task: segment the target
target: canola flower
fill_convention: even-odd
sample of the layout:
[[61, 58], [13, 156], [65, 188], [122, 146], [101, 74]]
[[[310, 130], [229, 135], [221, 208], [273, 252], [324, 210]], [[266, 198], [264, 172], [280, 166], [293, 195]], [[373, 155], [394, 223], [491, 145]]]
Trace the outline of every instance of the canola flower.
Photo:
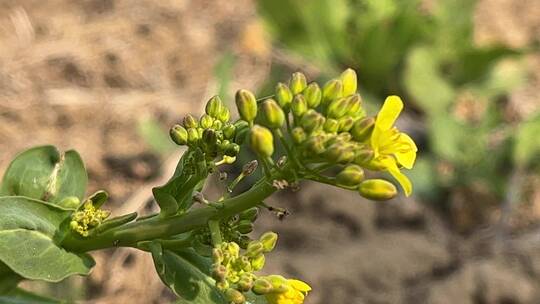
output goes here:
[[309, 291], [311, 291], [311, 287], [306, 283], [302, 281], [294, 279], [286, 279], [280, 276], [277, 276], [281, 282], [281, 287], [283, 291], [279, 292], [272, 292], [265, 295], [265, 297], [269, 304], [302, 304]]

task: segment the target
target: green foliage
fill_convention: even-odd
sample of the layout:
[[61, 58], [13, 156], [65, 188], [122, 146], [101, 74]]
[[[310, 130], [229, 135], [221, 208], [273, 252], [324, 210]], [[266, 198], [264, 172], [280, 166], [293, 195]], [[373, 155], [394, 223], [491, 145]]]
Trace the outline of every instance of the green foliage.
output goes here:
[[66, 302], [44, 297], [39, 295], [37, 295], [19, 288], [17, 288], [12, 291], [4, 295], [0, 292], [0, 303], [7, 304], [61, 304]]

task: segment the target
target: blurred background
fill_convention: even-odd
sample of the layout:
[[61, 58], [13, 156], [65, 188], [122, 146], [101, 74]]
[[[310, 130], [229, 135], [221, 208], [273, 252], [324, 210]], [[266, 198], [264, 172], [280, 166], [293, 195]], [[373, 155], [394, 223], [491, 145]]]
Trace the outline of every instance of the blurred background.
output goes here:
[[[418, 162], [409, 174], [415, 186], [414, 196], [381, 203], [367, 202], [357, 194], [310, 183], [303, 184], [300, 192], [276, 194], [268, 203], [287, 208], [292, 214], [283, 221], [264, 213], [255, 234], [271, 229], [281, 234], [278, 249], [268, 261], [266, 270], [304, 279], [314, 287], [306, 304], [460, 303], [483, 304], [540, 303], [540, 0], [264, 0], [216, 1], [146, 0], [0, 0], [0, 173], [17, 152], [34, 145], [49, 144], [78, 150], [87, 164], [91, 192], [103, 188], [111, 194], [113, 215], [138, 210], [142, 213], [152, 212], [150, 188], [166, 180], [182, 151], [170, 144], [166, 130], [188, 113], [201, 113], [207, 98], [217, 93], [232, 105], [234, 92], [242, 87], [269, 96], [276, 81], [286, 81], [292, 71], [304, 71], [310, 80], [325, 81], [350, 66], [358, 72], [360, 91], [372, 115], [387, 95], [398, 93], [406, 103], [406, 110], [397, 125], [413, 136], [420, 149]], [[48, 285], [25, 282], [27, 287], [81, 303], [171, 303], [174, 299], [155, 274], [150, 256], [127, 249], [94, 252], [97, 265], [91, 276]], [[220, 189], [217, 180], [211, 187]]]

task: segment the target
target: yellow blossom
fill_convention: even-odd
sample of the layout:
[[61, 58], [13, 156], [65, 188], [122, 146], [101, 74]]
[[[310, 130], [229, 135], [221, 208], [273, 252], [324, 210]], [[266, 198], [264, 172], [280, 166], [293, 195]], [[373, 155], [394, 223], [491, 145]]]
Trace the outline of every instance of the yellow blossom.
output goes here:
[[288, 279], [284, 285], [281, 292], [274, 292], [266, 294], [265, 297], [269, 304], [302, 304], [306, 295], [312, 288], [306, 283], [302, 281], [293, 279]]
[[400, 167], [411, 169], [414, 164], [416, 156], [417, 148], [413, 140], [407, 134], [400, 132], [397, 128], [393, 126], [403, 107], [403, 103], [398, 96], [388, 96], [377, 116], [371, 137], [370, 144], [374, 152], [374, 158], [370, 165], [388, 171], [399, 183], [408, 197], [412, 191], [412, 185], [409, 179], [400, 171]]

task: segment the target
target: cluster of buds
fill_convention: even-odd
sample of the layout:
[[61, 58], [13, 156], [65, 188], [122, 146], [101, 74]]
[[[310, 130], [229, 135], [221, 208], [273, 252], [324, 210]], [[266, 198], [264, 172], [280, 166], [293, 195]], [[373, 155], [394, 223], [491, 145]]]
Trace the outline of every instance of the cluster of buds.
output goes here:
[[236, 304], [242, 304], [246, 302], [246, 298], [244, 293], [251, 291], [256, 292], [260, 290], [260, 283], [256, 284], [260, 279], [255, 273], [263, 268], [265, 261], [265, 253], [271, 252], [275, 247], [277, 240], [277, 234], [272, 232], [266, 232], [259, 239], [249, 242], [244, 250], [235, 242], [224, 242], [218, 245], [213, 250], [212, 255], [213, 265], [212, 263], [211, 273], [216, 282], [216, 286], [223, 291], [229, 302]]
[[185, 116], [181, 125], [176, 123], [170, 130], [170, 137], [177, 145], [186, 145], [191, 148], [200, 148], [209, 162], [221, 155], [222, 159], [219, 164], [224, 163], [233, 163], [240, 150], [240, 146], [236, 141], [236, 134], [247, 126], [244, 122], [230, 123], [230, 112], [218, 96], [214, 96], [206, 103], [205, 114], [198, 119], [191, 115]]
[[[299, 172], [311, 172], [305, 177], [326, 182], [345, 188], [358, 190], [362, 196], [375, 200], [387, 200], [397, 195], [397, 188], [391, 183], [382, 179], [364, 179], [364, 170], [387, 171], [398, 181], [408, 196], [412, 189], [408, 178], [400, 172], [401, 167], [412, 168], [416, 154], [416, 146], [410, 137], [392, 126], [403, 106], [398, 96], [389, 96], [380, 112], [374, 117], [367, 116], [362, 104], [362, 98], [357, 92], [357, 74], [351, 69], [347, 69], [338, 78], [328, 81], [321, 89], [316, 82], [309, 83], [303, 73], [294, 73], [291, 78], [289, 84], [277, 83], [274, 98], [265, 99], [259, 105], [253, 94], [245, 90], [238, 91], [236, 95], [236, 103], [240, 117], [252, 126], [249, 138], [251, 148], [263, 159], [270, 159], [274, 153], [274, 138], [278, 137], [285, 146], [288, 158]], [[334, 177], [321, 176], [314, 168], [332, 166], [342, 167], [341, 172]]]
[[88, 198], [78, 211], [74, 212], [70, 224], [70, 228], [82, 236], [86, 238], [89, 234], [89, 230], [98, 226], [103, 223], [103, 221], [109, 217], [110, 213], [109, 211], [101, 210], [100, 206], [96, 206], [92, 200]]

